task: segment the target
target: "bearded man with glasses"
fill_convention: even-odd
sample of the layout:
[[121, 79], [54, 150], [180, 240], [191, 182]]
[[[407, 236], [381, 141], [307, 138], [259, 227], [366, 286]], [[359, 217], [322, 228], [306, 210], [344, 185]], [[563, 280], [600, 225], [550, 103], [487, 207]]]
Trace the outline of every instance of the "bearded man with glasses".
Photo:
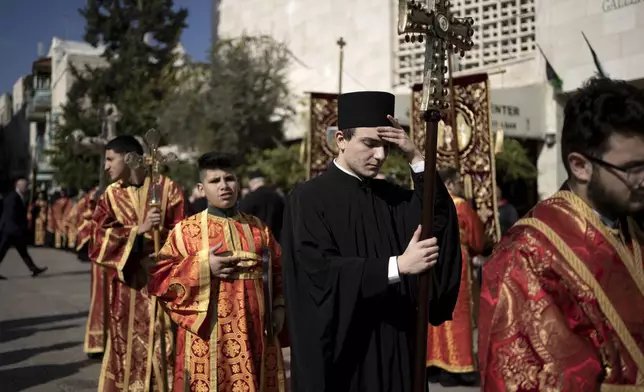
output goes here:
[[631, 216], [644, 208], [644, 92], [624, 82], [602, 78], [591, 80], [571, 97], [566, 106], [561, 139], [562, 158], [569, 177], [559, 192], [538, 204], [533, 210], [510, 229], [484, 268], [479, 317], [479, 359], [483, 391], [535, 391], [540, 390], [583, 391], [644, 390], [644, 272], [641, 247], [636, 225]]

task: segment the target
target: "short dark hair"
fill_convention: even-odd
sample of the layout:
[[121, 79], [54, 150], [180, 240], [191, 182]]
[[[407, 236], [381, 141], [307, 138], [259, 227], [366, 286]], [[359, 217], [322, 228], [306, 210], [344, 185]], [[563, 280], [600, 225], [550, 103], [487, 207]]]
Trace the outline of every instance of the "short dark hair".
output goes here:
[[136, 153], [140, 155], [144, 154], [143, 148], [141, 144], [134, 136], [128, 135], [121, 135], [113, 139], [106, 144], [105, 150], [111, 150], [119, 154]]
[[228, 171], [234, 171], [236, 164], [234, 157], [231, 155], [214, 151], [203, 154], [197, 160], [200, 179], [203, 180], [203, 175], [206, 170], [214, 170], [218, 169]]
[[577, 153], [599, 159], [606, 152], [608, 139], [615, 133], [644, 136], [644, 92], [636, 87], [621, 80], [613, 80], [606, 78], [592, 78], [576, 91], [566, 104], [564, 111], [564, 121], [561, 138], [561, 151], [564, 167], [570, 176], [570, 167], [568, 161], [569, 153]]
[[347, 140], [351, 140], [355, 133], [355, 128], [350, 128], [341, 130], [343, 137]]
[[460, 171], [453, 167], [445, 167], [447, 168], [440, 169], [438, 172], [443, 182], [455, 182], [458, 178], [460, 175]]

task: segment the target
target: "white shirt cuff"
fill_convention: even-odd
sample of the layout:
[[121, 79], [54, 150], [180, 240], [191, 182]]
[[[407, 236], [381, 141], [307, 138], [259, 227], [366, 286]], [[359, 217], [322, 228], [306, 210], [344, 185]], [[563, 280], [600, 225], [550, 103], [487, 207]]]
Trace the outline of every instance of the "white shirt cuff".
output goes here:
[[410, 163], [411, 168], [414, 173], [420, 173], [424, 172], [425, 164], [424, 160], [411, 164]]
[[398, 267], [398, 256], [393, 256], [389, 258], [388, 271], [388, 278], [389, 284], [397, 283], [400, 281], [400, 277]]

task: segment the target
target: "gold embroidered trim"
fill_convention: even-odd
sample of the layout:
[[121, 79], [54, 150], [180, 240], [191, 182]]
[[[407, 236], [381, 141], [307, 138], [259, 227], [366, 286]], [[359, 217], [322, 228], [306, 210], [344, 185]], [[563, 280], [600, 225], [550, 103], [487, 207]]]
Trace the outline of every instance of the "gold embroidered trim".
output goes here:
[[176, 225], [174, 229], [175, 241], [177, 245], [178, 250], [183, 258], [184, 258], [188, 257], [188, 253], [183, 239], [182, 228], [182, 221], [181, 221], [176, 224]]
[[563, 258], [575, 272], [591, 289], [594, 293], [599, 305], [607, 320], [611, 325], [638, 368], [639, 372], [644, 373], [644, 355], [638, 346], [632, 335], [606, 295], [600, 285], [586, 265], [574, 252], [571, 248], [567, 246], [560, 236], [544, 223], [534, 218], [524, 218], [517, 222], [515, 226], [526, 226], [534, 229], [540, 232], [544, 235], [563, 257]]
[[127, 329], [128, 333], [126, 347], [126, 355], [125, 362], [123, 370], [124, 374], [124, 380], [123, 385], [129, 386], [130, 384], [129, 379], [130, 381], [131, 371], [132, 353], [134, 338], [134, 322], [135, 316], [136, 290], [129, 288], [129, 296], [130, 296], [128, 325]]
[[553, 197], [559, 197], [569, 202], [576, 210], [581, 212], [584, 217], [597, 231], [599, 231], [614, 249], [627, 268], [642, 295], [644, 295], [644, 269], [642, 263], [642, 256], [641, 245], [638, 240], [635, 229], [635, 224], [629, 216], [627, 219], [627, 224], [633, 252], [630, 251], [624, 242], [619, 241], [601, 221], [598, 215], [579, 197], [572, 192], [566, 191], [559, 191]]
[[[197, 300], [198, 302], [198, 311], [201, 312], [197, 317], [195, 324], [195, 334], [200, 329], [207, 316], [211, 300], [211, 277], [209, 259], [209, 242], [208, 219], [208, 215], [206, 211], [203, 211], [200, 222], [201, 228], [201, 249], [198, 253], [199, 271], [199, 292]], [[216, 305], [216, 297], [214, 301]]]
[[160, 209], [161, 213], [161, 218], [160, 227], [165, 227], [165, 220], [168, 202], [168, 200], [170, 196], [170, 188], [171, 182], [167, 179], [164, 178], [163, 183], [162, 197]]
[[131, 228], [131, 230], [126, 244], [120, 259], [115, 267], [117, 271], [118, 278], [123, 282], [127, 280], [123, 272], [124, 270], [136, 240], [137, 234], [137, 227]]
[[627, 385], [605, 384], [601, 384], [600, 389], [601, 392], [644, 392], [644, 386], [632, 385]]
[[[220, 287], [218, 279], [212, 280], [213, 288], [211, 286], [209, 260], [207, 259], [200, 262], [201, 267], [200, 272], [200, 284], [206, 284], [206, 278], [207, 280], [209, 300], [210, 305], [208, 310], [212, 312], [210, 325], [211, 329], [209, 344], [210, 370], [209, 368], [210, 384], [213, 388], [218, 388], [218, 347], [217, 342], [219, 333], [218, 316], [218, 303]], [[206, 209], [202, 214], [201, 220], [202, 250], [206, 252], [206, 257], [209, 257], [209, 227], [208, 223], [209, 215]], [[205, 319], [209, 312], [204, 312], [202, 317]], [[229, 245], [229, 238], [225, 235], [227, 245]]]

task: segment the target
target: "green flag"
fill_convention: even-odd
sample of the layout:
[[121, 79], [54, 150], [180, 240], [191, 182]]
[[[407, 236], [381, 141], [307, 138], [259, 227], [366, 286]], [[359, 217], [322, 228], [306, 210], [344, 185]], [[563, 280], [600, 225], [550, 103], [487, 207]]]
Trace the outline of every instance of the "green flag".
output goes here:
[[600, 62], [596, 53], [592, 47], [582, 30], [582, 35], [588, 46], [590, 50], [594, 62], [597, 69], [597, 75], [603, 78], [607, 78], [608, 76], [605, 72]]
[[537, 44], [538, 49], [544, 58], [546, 62], [546, 75], [548, 82], [552, 85], [554, 89], [558, 91], [562, 89], [563, 85], [563, 81], [556, 72], [543, 51], [539, 45]]

